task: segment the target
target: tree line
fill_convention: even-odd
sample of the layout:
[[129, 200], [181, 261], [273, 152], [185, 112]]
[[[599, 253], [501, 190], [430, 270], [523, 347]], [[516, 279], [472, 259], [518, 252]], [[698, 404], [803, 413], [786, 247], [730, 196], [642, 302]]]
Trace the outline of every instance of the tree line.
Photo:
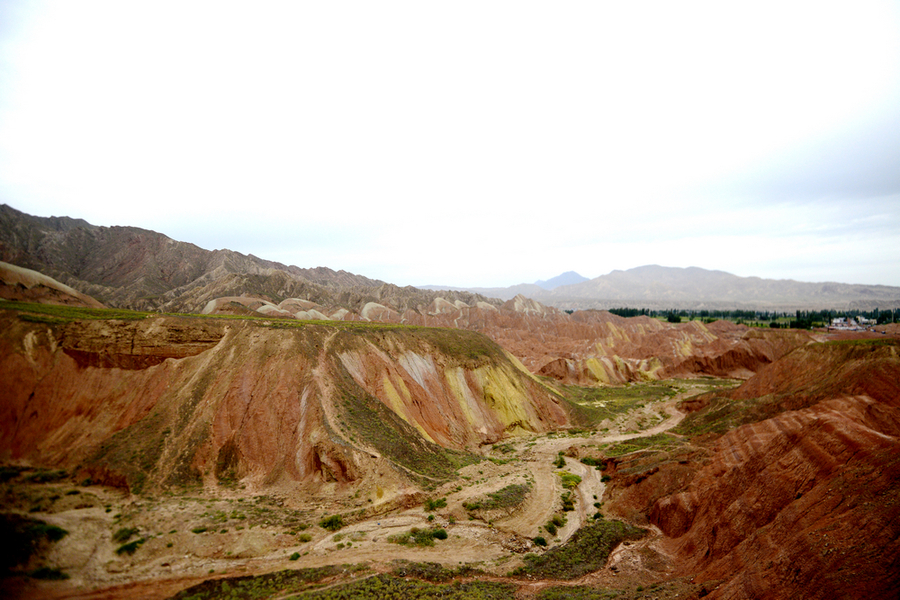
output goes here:
[[830, 310], [785, 312], [779, 311], [734, 309], [732, 310], [656, 309], [622, 307], [609, 309], [611, 313], [624, 317], [645, 316], [664, 319], [675, 324], [687, 320], [701, 320], [706, 323], [721, 319], [747, 324], [763, 326], [767, 323], [771, 328], [785, 327], [805, 329], [828, 326], [836, 318], [851, 318], [864, 317], [879, 324], [892, 323], [900, 317], [900, 310], [881, 310], [877, 308], [873, 310]]

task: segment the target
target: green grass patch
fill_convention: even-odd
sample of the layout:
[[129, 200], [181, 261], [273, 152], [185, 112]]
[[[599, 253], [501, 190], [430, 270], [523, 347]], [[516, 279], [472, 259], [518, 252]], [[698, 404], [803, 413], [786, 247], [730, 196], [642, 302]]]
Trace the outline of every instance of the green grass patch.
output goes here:
[[407, 532], [387, 537], [389, 542], [409, 546], [434, 546], [434, 539], [445, 540], [448, 536], [446, 530], [440, 528], [432, 529], [422, 529], [413, 527], [409, 532]]
[[638, 451], [651, 449], [655, 451], [669, 451], [683, 444], [683, 441], [676, 437], [665, 433], [651, 436], [635, 438], [627, 441], [608, 444], [600, 446], [600, 450], [608, 457], [616, 457]]
[[537, 600], [612, 600], [621, 597], [621, 590], [605, 590], [592, 588], [588, 586], [554, 586], [540, 591], [536, 597]]
[[341, 574], [346, 569], [330, 565], [325, 567], [284, 570], [264, 575], [232, 577], [205, 581], [182, 591], [173, 596], [170, 600], [215, 600], [231, 598], [252, 599], [262, 599], [302, 591], [312, 585]]
[[519, 505], [524, 501], [531, 489], [531, 485], [527, 483], [525, 484], [511, 484], [494, 492], [490, 492], [483, 497], [475, 501], [468, 503], [464, 503], [463, 507], [468, 511], [504, 509], [512, 508]]
[[33, 322], [38, 322], [51, 324], [68, 322], [76, 320], [107, 320], [111, 319], [130, 320], [145, 318], [154, 313], [110, 308], [92, 308], [60, 305], [0, 300], [0, 309], [14, 310], [20, 313], [20, 319]]
[[542, 578], [573, 579], [580, 577], [603, 567], [610, 553], [616, 545], [625, 540], [640, 539], [646, 532], [642, 529], [638, 528], [621, 521], [596, 520], [593, 524], [585, 526], [578, 530], [566, 544], [552, 549], [541, 555], [527, 554], [524, 557], [525, 564], [511, 572], [510, 576], [520, 577], [527, 576]]
[[401, 559], [393, 561], [393, 566], [392, 573], [399, 577], [412, 577], [422, 580], [439, 583], [450, 581], [459, 577], [470, 577], [482, 575], [484, 572], [469, 565], [464, 565], [452, 568], [448, 568], [438, 563], [430, 562], [413, 562]]
[[634, 410], [649, 402], [655, 402], [667, 399], [677, 393], [677, 387], [658, 383], [636, 383], [623, 386], [586, 386], [555, 384], [561, 395], [574, 406], [573, 417], [577, 425], [592, 425]]
[[562, 485], [564, 489], [574, 489], [581, 483], [582, 479], [580, 476], [571, 473], [567, 471], [562, 472], [558, 474], [561, 480]]
[[478, 581], [463, 583], [430, 583], [413, 579], [403, 579], [392, 575], [382, 574], [323, 590], [309, 591], [296, 596], [297, 600], [363, 600], [380, 599], [403, 600], [508, 600], [514, 597], [516, 587], [505, 583]]

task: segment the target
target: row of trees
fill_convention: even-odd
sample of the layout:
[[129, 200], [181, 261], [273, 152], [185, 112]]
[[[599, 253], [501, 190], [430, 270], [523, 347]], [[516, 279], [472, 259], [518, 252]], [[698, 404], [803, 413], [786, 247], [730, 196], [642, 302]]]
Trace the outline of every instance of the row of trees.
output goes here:
[[868, 311], [862, 310], [831, 310], [783, 312], [764, 310], [711, 310], [675, 309], [659, 310], [643, 308], [623, 308], [611, 308], [609, 312], [623, 317], [648, 316], [654, 318], [665, 318], [668, 322], [677, 323], [682, 321], [699, 319], [706, 323], [721, 319], [762, 326], [766, 323], [773, 328], [786, 327], [807, 329], [829, 325], [835, 317], [851, 318], [864, 317], [880, 324], [897, 322], [895, 319], [900, 318], [900, 310], [884, 310], [876, 309]]

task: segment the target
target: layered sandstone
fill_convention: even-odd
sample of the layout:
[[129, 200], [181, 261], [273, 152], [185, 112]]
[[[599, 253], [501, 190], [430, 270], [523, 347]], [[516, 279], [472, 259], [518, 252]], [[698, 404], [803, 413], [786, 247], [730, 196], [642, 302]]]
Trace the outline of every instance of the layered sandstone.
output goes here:
[[664, 550], [674, 556], [681, 572], [709, 584], [709, 598], [894, 598], [900, 589], [895, 567], [900, 556], [900, 358], [896, 342], [859, 344], [818, 344], [801, 348], [769, 366], [732, 393], [689, 403], [686, 407], [699, 410], [682, 425], [681, 432], [716, 431], [716, 423], [746, 423], [719, 436], [713, 433], [696, 436], [676, 454], [648, 457], [637, 454], [617, 460], [610, 510], [621, 514], [644, 515], [666, 535]]
[[475, 333], [449, 330], [403, 329], [363, 326], [350, 329], [315, 325], [287, 328], [253, 322], [206, 318], [154, 317], [130, 321], [87, 321], [51, 326], [19, 320], [16, 314], [5, 310], [0, 318], [0, 377], [4, 382], [4, 401], [0, 410], [0, 455], [3, 459], [84, 471], [97, 480], [140, 488], [240, 480], [255, 487], [275, 483], [366, 482], [387, 468], [416, 477], [439, 477], [455, 467], [449, 451], [477, 451], [480, 446], [522, 432], [544, 432], [568, 424], [568, 408], [493, 342]]

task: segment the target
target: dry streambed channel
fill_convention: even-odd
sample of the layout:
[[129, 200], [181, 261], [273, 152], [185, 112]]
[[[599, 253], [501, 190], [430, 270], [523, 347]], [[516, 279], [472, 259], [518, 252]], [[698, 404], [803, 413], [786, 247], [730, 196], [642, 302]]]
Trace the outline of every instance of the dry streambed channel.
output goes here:
[[[416, 574], [414, 568], [398, 569], [398, 564], [439, 563], [455, 580], [512, 581], [526, 596], [552, 584], [624, 585], [631, 564], [640, 582], [641, 560], [635, 557], [659, 536], [652, 531], [637, 542], [626, 541], [611, 552], [610, 568], [595, 570], [563, 583], [551, 577], [537, 583], [527, 576], [511, 580], [506, 576], [527, 563], [525, 555], [541, 555], [562, 547], [603, 513], [604, 475], [601, 462], [592, 461], [618, 444], [667, 432], [684, 417], [677, 409], [678, 401], [734, 382], [702, 379], [638, 384], [624, 388], [606, 388], [580, 400], [583, 405], [609, 414], [591, 429], [509, 439], [494, 445], [487, 459], [460, 469], [457, 478], [423, 494], [414, 490], [400, 490], [397, 495], [415, 499], [411, 508], [397, 508], [383, 514], [325, 523], [320, 505], [296, 508], [275, 494], [246, 497], [236, 488], [218, 497], [176, 495], [147, 498], [130, 497], [106, 488], [38, 481], [26, 471], [3, 482], [4, 506], [71, 532], [53, 545], [46, 559], [69, 579], [54, 581], [19, 578], [0, 580], [15, 583], [23, 597], [72, 598], [168, 598], [185, 587], [207, 580], [272, 573], [284, 570], [337, 569], [328, 575], [338, 582], [370, 577], [375, 573]], [[326, 507], [340, 516], [341, 506]], [[232, 597], [277, 597], [273, 594]], [[303, 590], [302, 585], [283, 589]]]

